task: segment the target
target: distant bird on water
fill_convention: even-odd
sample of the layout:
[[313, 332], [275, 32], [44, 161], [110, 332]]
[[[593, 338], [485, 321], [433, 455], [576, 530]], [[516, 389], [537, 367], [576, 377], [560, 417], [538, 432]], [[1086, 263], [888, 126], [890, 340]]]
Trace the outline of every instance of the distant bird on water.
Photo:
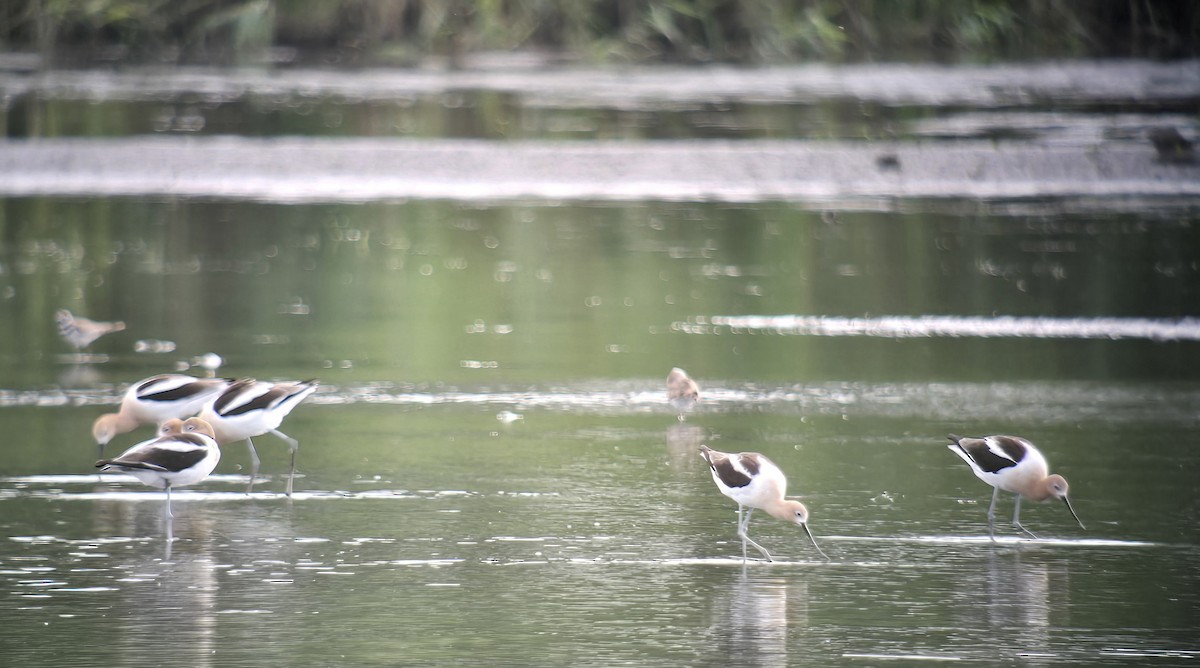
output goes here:
[[78, 352], [86, 348], [97, 339], [107, 334], [124, 330], [126, 325], [121, 321], [109, 322], [96, 321], [73, 315], [68, 309], [61, 309], [56, 312], [55, 317], [60, 336]]
[[251, 472], [247, 493], [252, 491], [260, 463], [252, 438], [268, 433], [273, 434], [289, 445], [291, 460], [286, 495], [292, 496], [298, 441], [278, 430], [284, 418], [298, 405], [314, 392], [318, 384], [315, 379], [299, 382], [275, 383], [246, 378], [235, 381], [204, 406], [199, 416], [213, 426], [217, 441], [223, 445], [243, 440], [247, 442], [251, 459]]
[[691, 410], [699, 398], [699, 389], [697, 383], [689, 377], [683, 369], [675, 367], [670, 372], [667, 378], [668, 401], [678, 412], [678, 420], [681, 422], [685, 420], [685, 413]]
[[191, 365], [204, 369], [207, 378], [211, 378], [215, 377], [216, 372], [224, 363], [224, 359], [216, 353], [209, 352], [202, 355], [196, 356], [191, 359]]
[[1166, 126], [1151, 128], [1147, 133], [1148, 137], [1155, 147], [1160, 162], [1176, 164], [1190, 164], [1194, 162], [1195, 158], [1192, 141], [1187, 139], [1174, 127]]
[[172, 518], [171, 503], [171, 492], [173, 488], [194, 484], [207, 478], [215, 468], [220, 458], [220, 450], [210, 425], [199, 418], [190, 418], [185, 421], [173, 418], [163, 424], [158, 437], [132, 446], [116, 458], [98, 460], [95, 465], [103, 471], [116, 471], [130, 474], [145, 484], [167, 490], [166, 512], [167, 518]]
[[205, 403], [224, 389], [232, 381], [223, 378], [203, 379], [177, 374], [162, 374], [138, 381], [130, 386], [123, 396], [118, 412], [102, 415], [94, 421], [92, 433], [103, 457], [103, 449], [115, 436], [132, 431], [141, 425], [158, 424], [173, 418], [185, 419], [199, 412]]
[[[773, 560], [767, 550], [749, 538], [748, 527], [753, 509], [761, 509], [777, 519], [800, 525], [822, 557], [829, 559], [820, 549], [808, 526], [809, 514], [807, 509], [801, 502], [785, 499], [787, 482], [786, 477], [778, 467], [762, 454], [750, 452], [736, 453], [724, 453], [701, 444], [700, 453], [710, 467], [712, 477], [722, 494], [738, 502], [738, 535], [742, 540], [743, 562], [746, 562], [746, 546], [751, 545], [761, 552], [767, 561]], [[743, 506], [748, 509], [743, 518]]]
[[987, 514], [989, 535], [994, 542], [994, 522], [996, 505], [1001, 490], [1016, 493], [1016, 499], [1012, 522], [1015, 527], [1031, 537], [1037, 537], [1018, 522], [1022, 496], [1038, 503], [1052, 498], [1062, 499], [1081, 528], [1085, 528], [1068, 500], [1068, 482], [1059, 474], [1048, 475], [1048, 465], [1043, 455], [1030, 441], [1020, 437], [996, 435], [979, 438], [961, 437], [950, 433], [948, 447], [968, 464], [977, 477], [994, 488], [993, 498]]

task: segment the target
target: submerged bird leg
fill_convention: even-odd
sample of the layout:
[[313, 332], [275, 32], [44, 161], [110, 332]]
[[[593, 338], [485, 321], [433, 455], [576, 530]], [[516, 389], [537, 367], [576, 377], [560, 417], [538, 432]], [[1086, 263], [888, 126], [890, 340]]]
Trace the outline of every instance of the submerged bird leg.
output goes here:
[[260, 459], [257, 453], [251, 438], [246, 439], [249, 452], [251, 465], [250, 478], [246, 491], [247, 495], [251, 493], [259, 470], [260, 463]]
[[994, 530], [995, 510], [1000, 492], [999, 487], [994, 487], [993, 497], [987, 513], [989, 533], [989, 536], [992, 542], [995, 542]]
[[1013, 518], [1013, 525], [1033, 539], [1037, 539], [1037, 536], [1032, 532], [1019, 523], [1019, 515], [1021, 499], [1021, 494], [1017, 494]]
[[738, 534], [742, 539], [743, 564], [745, 564], [747, 560], [746, 543], [743, 530], [743, 508], [740, 503], [738, 506], [738, 520], [737, 522]]
[[275, 429], [270, 432], [271, 433], [288, 443], [291, 461], [289, 475], [286, 487], [286, 494], [289, 498], [292, 495], [294, 478], [296, 466], [296, 456], [298, 448], [298, 441]]
[[753, 508], [749, 508], [745, 516], [744, 521], [739, 521], [739, 535], [743, 542], [743, 560], [745, 563], [746, 557], [746, 545], [748, 544], [756, 548], [764, 557], [768, 562], [772, 561], [771, 555], [760, 545], [748, 537], [748, 528], [753, 510]]

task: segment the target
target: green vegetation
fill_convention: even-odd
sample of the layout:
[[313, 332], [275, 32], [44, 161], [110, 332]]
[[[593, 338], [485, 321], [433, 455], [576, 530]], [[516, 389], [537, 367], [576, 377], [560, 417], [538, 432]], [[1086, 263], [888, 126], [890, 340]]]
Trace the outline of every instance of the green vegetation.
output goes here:
[[469, 53], [535, 49], [575, 60], [607, 62], [711, 62], [775, 63], [817, 59], [839, 62], [881, 60], [984, 61], [1002, 59], [1129, 56], [1163, 58], [1196, 56], [1200, 39], [1200, 3], [1153, 0], [640, 0], [162, 0], [14, 0], [0, 5], [0, 49], [39, 52], [45, 65], [104, 61], [232, 64], [281, 60], [313, 61], [345, 65], [416, 64], [433, 57], [458, 65]]

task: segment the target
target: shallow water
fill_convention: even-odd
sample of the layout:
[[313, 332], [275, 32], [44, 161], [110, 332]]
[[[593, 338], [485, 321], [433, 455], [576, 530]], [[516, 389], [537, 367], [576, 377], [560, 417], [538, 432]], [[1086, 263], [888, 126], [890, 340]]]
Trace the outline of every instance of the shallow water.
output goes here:
[[[680, 424], [662, 401], [647, 409], [517, 404], [523, 419], [504, 425], [486, 400], [416, 405], [342, 401], [305, 406], [288, 421], [289, 432], [302, 438], [300, 489], [290, 501], [280, 494], [283, 445], [259, 439], [268, 477], [250, 497], [242, 492], [245, 449], [228, 447], [218, 477], [174, 496], [173, 543], [164, 541], [163, 496], [120, 477], [79, 473], [4, 477], [5, 539], [0, 584], [14, 603], [5, 615], [6, 657], [58, 665], [158, 664], [145, 645], [165, 635], [179, 639], [179, 659], [198, 664], [328, 663], [444, 662], [717, 664], [739, 654], [763, 664], [820, 665], [897, 660], [964, 660], [995, 663], [1186, 664], [1197, 656], [1192, 624], [1197, 603], [1194, 482], [1200, 458], [1170, 446], [1194, 429], [1194, 418], [1141, 406], [1135, 416], [1079, 419], [1093, 409], [1081, 392], [1046, 412], [1009, 416], [1044, 444], [1056, 469], [1068, 475], [1085, 531], [1058, 504], [1026, 505], [1022, 518], [1043, 540], [1023, 540], [1005, 524], [1012, 502], [1001, 505], [998, 542], [987, 540], [984, 513], [990, 494], [940, 443], [937, 433], [977, 423], [960, 416], [989, 415], [998, 392], [964, 386], [958, 416], [894, 415], [884, 402], [850, 403], [831, 415], [822, 403], [797, 413], [749, 401], [702, 409]], [[830, 560], [822, 560], [796, 528], [760, 517], [750, 526], [778, 561], [741, 563], [732, 505], [719, 496], [695, 452], [699, 442], [767, 451], [792, 477], [792, 487], [813, 509], [812, 531]], [[79, 431], [94, 408], [34, 408], [23, 428]], [[40, 437], [40, 459], [85, 460], [90, 447], [78, 436], [65, 442]], [[69, 644], [36, 642], [47, 627], [74, 640]], [[1133, 438], [1142, 445], [1120, 459], [1119, 447]], [[1095, 383], [1091, 392], [1102, 397], [1113, 388]]]
[[[426, 200], [254, 202], [231, 197], [8, 197], [0, 208], [0, 559], [0, 656], [10, 665], [730, 665], [904, 665], [950, 661], [992, 665], [1194, 665], [1200, 656], [1195, 630], [1200, 604], [1196, 439], [1200, 414], [1200, 208], [1188, 197], [791, 201]], [[295, 495], [283, 496], [287, 448], [271, 435], [256, 440], [263, 471], [249, 495], [245, 445], [227, 445], [214, 477], [173, 494], [174, 521], [163, 518], [163, 494], [122, 476], [95, 474], [90, 422], [115, 405], [128, 382], [159, 372], [189, 369], [210, 350], [224, 357], [221, 375], [321, 379], [321, 388], [282, 427], [301, 442]], [[946, 449], [945, 433], [1019, 433], [1041, 445], [1055, 471], [1067, 476], [1082, 530], [1059, 503], [1022, 505], [1021, 519], [1040, 539], [1026, 540], [1011, 527], [1012, 498], [1002, 498], [994, 543], [985, 518], [992, 492]], [[767, 453], [790, 477], [790, 492], [807, 503], [824, 560], [798, 528], [756, 515], [750, 532], [777, 560], [742, 562], [733, 503], [719, 494], [696, 452], [699, 445]], [[947, 80], [948, 105], [980, 105], [972, 114], [943, 108], [917, 132], [941, 133], [940, 123], [986, 126], [1018, 89], [994, 87], [991, 76], [1063, 92], [1050, 72], [1032, 77], [1003, 68]], [[134, 107], [204, 87], [241, 105], [239, 79], [99, 78], [81, 80], [105, 103]], [[719, 80], [789, 104], [829, 79], [820, 68]], [[56, 338], [52, 313], [59, 307], [128, 325], [78, 354]], [[1059, 98], [1063, 106], [1107, 105], [1132, 83], [1107, 71]], [[682, 422], [668, 404], [663, 379], [678, 364], [699, 380], [703, 399]], [[663, 114], [652, 79], [633, 78], [634, 109]], [[1053, 118], [1068, 138], [1104, 134], [1088, 114]], [[590, 109], [624, 108], [614, 87], [601, 86], [578, 103]], [[78, 102], [66, 75], [43, 83], [38, 94]], [[580, 94], [567, 78], [542, 81], [556, 100]], [[1188, 66], [1157, 72], [1159, 87], [1194, 76]], [[524, 79], [479, 78], [520, 97]], [[846, 91], [880, 76], [864, 70], [839, 83]], [[902, 80], [865, 101], [904, 98]], [[347, 91], [330, 103], [371, 114]], [[145, 428], [114, 441], [113, 450], [150, 436]], [[391, 97], [416, 79], [388, 80]], [[1172, 109], [1169, 85], [1155, 93]], [[933, 92], [911, 104], [940, 104]], [[1149, 103], [1133, 109], [1163, 119]]]

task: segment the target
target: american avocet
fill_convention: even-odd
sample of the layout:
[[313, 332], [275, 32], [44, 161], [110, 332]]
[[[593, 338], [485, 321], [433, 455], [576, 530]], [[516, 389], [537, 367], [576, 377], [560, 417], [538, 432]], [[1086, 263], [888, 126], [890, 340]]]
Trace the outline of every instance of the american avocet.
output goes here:
[[1068, 497], [1068, 482], [1059, 474], [1048, 475], [1048, 466], [1043, 454], [1029, 441], [1020, 437], [996, 435], [979, 438], [961, 437], [950, 433], [948, 448], [964, 460], [978, 478], [994, 488], [993, 498], [987, 514], [989, 535], [994, 542], [994, 526], [995, 510], [1000, 490], [1016, 493], [1016, 498], [1012, 522], [1015, 527], [1034, 538], [1034, 534], [1019, 523], [1020, 500], [1025, 497], [1033, 501], [1041, 502], [1051, 498], [1062, 499], [1081, 528], [1085, 528], [1070, 504]]
[[286, 491], [287, 496], [292, 495], [298, 441], [277, 430], [284, 418], [299, 404], [316, 390], [317, 383], [316, 379], [300, 382], [275, 383], [246, 378], [235, 381], [218, 396], [206, 403], [199, 416], [212, 424], [218, 443], [226, 444], [243, 440], [247, 442], [251, 459], [250, 482], [246, 492], [252, 491], [260, 461], [251, 438], [268, 433], [273, 434], [287, 443], [291, 454], [291, 462]]
[[78, 352], [87, 347], [97, 339], [107, 334], [125, 329], [125, 324], [119, 321], [113, 322], [94, 321], [87, 318], [76, 316], [66, 309], [61, 309], [56, 312], [55, 316], [60, 336]]
[[699, 388], [695, 381], [691, 379], [683, 369], [675, 367], [670, 372], [667, 378], [668, 401], [678, 412], [678, 420], [682, 422], [685, 418], [685, 413], [690, 410], [699, 399]]
[[[782, 471], [764, 455], [752, 452], [725, 453], [700, 445], [701, 455], [709, 465], [713, 479], [721, 492], [738, 503], [738, 535], [742, 539], [743, 561], [746, 561], [746, 544], [752, 545], [770, 562], [772, 558], [769, 553], [761, 546], [749, 538], [747, 531], [753, 509], [761, 509], [777, 519], [800, 525], [822, 557], [829, 559], [820, 549], [808, 526], [809, 512], [801, 502], [785, 499], [787, 480]], [[743, 517], [743, 506], [748, 509]]]
[[103, 471], [119, 471], [132, 475], [147, 485], [165, 489], [167, 494], [166, 509], [167, 517], [173, 517], [170, 505], [172, 488], [194, 484], [203, 480], [214, 470], [220, 458], [220, 451], [210, 424], [198, 418], [190, 418], [185, 421], [174, 418], [166, 421], [160, 429], [160, 436], [133, 446], [115, 458], [98, 460], [95, 465]]
[[92, 431], [102, 456], [104, 448], [116, 435], [129, 432], [143, 424], [159, 424], [171, 418], [188, 418], [198, 413], [205, 403], [226, 387], [231, 381], [227, 379], [199, 379], [191, 376], [175, 374], [163, 374], [144, 379], [132, 384], [123, 396], [118, 412], [102, 415], [95, 420]]

